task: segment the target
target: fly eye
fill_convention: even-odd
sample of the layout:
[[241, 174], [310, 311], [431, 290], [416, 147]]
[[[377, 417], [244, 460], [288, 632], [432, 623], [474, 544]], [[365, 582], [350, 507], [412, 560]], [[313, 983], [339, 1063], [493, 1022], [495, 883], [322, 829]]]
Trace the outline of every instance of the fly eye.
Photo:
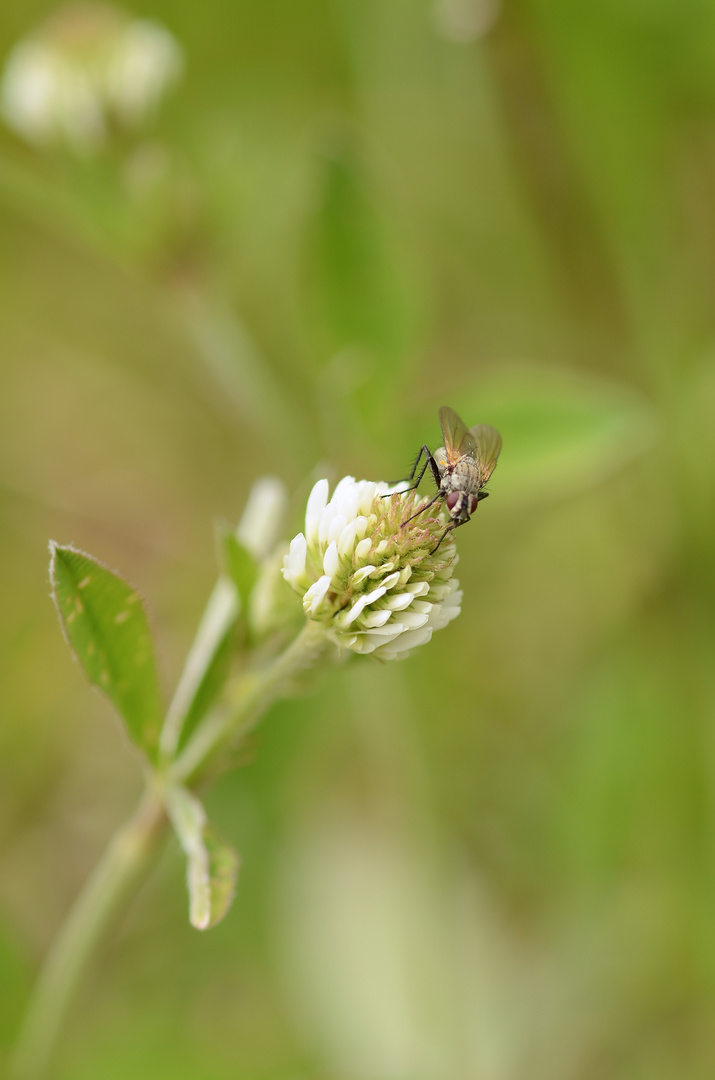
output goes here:
[[459, 501], [460, 497], [460, 493], [453, 491], [447, 495], [445, 500], [448, 510], [453, 510]]
[[478, 497], [474, 495], [470, 495], [469, 510], [470, 515], [474, 513], [477, 507], [478, 503]]

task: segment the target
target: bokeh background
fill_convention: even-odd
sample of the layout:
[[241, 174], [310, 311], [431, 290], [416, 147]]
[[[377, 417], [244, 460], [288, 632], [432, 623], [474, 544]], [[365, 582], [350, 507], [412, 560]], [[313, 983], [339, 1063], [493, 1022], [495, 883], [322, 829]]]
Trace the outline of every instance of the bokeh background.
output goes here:
[[[95, 148], [32, 143], [5, 123], [0, 132], [0, 687], [0, 1046], [12, 1041], [38, 965], [79, 887], [140, 791], [136, 763], [106, 703], [88, 690], [63, 641], [49, 596], [47, 541], [72, 542], [124, 571], [151, 606], [168, 696], [216, 576], [214, 520], [236, 520], [256, 475], [279, 475], [292, 494], [291, 536], [315, 476], [400, 477], [423, 441], [437, 446], [439, 405], [501, 428], [505, 445], [488, 502], [458, 535], [463, 614], [407, 662], [383, 665], [364, 659], [319, 681], [309, 696], [275, 706], [238, 770], [222, 778], [207, 798], [212, 819], [243, 854], [239, 895], [226, 921], [205, 935], [189, 928], [181, 855], [171, 845], [103, 951], [73, 1011], [52, 1077], [103, 1080], [131, 1075], [184, 1080], [710, 1080], [715, 1069], [715, 572], [715, 7], [704, 0], [369, 0], [137, 1], [133, 14], [161, 21], [183, 52], [183, 77], [131, 131], [117, 124]], [[0, 8], [0, 61], [56, 9], [40, 0]]]

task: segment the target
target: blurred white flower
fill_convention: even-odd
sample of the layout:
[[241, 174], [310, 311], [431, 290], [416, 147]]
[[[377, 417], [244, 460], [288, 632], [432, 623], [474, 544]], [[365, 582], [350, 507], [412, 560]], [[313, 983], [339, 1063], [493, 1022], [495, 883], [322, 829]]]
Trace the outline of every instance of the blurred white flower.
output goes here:
[[433, 8], [433, 19], [435, 27], [439, 34], [447, 40], [457, 43], [469, 43], [485, 36], [492, 28], [500, 15], [500, 0], [435, 0]]
[[277, 478], [268, 476], [257, 479], [251, 490], [237, 530], [237, 537], [253, 556], [259, 565], [258, 576], [250, 595], [248, 618], [254, 639], [262, 639], [274, 633], [291, 633], [300, 617], [290, 594], [286, 589], [282, 574], [282, 567], [287, 545], [280, 538], [288, 506], [288, 495], [284, 484]]
[[417, 511], [423, 498], [412, 491], [381, 498], [391, 490], [388, 485], [344, 477], [328, 501], [328, 480], [320, 480], [309, 495], [304, 532], [294, 537], [282, 568], [285, 578], [301, 596], [306, 616], [325, 624], [326, 633], [341, 647], [387, 659], [402, 658], [459, 614], [462, 594], [453, 573], [458, 558], [451, 533], [437, 551], [433, 551], [447, 524], [440, 510], [431, 510], [403, 527], [401, 523]]
[[120, 9], [99, 3], [79, 3], [60, 8], [33, 32], [15, 45], [7, 60], [0, 84], [0, 109], [7, 124], [28, 141], [39, 146], [63, 145], [82, 156], [97, 151], [107, 140], [113, 124], [128, 131], [139, 128], [151, 120], [164, 93], [179, 80], [183, 66], [182, 50], [174, 37], [162, 26], [147, 20], [133, 18]]
[[266, 553], [273, 549], [279, 538], [288, 502], [288, 494], [285, 486], [281, 480], [272, 476], [265, 476], [256, 480], [251, 489], [237, 531], [238, 537], [256, 559], [266, 558]]

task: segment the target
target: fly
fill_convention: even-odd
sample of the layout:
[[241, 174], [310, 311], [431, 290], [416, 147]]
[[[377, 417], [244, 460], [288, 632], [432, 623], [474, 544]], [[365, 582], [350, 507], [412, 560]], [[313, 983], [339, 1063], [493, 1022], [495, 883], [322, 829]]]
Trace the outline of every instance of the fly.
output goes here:
[[432, 454], [426, 445], [422, 446], [408, 480], [413, 481], [423, 455], [425, 460], [415, 482], [407, 491], [417, 488], [429, 466], [438, 489], [437, 494], [401, 525], [406, 525], [439, 500], [443, 500], [452, 519], [432, 552], [436, 551], [448, 533], [469, 521], [477, 506], [489, 493], [483, 490], [496, 465], [502, 443], [500, 433], [490, 425], [480, 424], [468, 429], [462, 420], [451, 408], [444, 406], [438, 411], [444, 444]]

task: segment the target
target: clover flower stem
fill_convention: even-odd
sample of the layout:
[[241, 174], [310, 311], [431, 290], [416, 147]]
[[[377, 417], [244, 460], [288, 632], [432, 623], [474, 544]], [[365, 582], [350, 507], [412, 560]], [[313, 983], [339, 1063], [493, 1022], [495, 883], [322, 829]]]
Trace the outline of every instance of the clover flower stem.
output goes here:
[[160, 749], [163, 761], [171, 761], [176, 753], [183, 725], [193, 699], [204, 676], [232, 625], [239, 610], [235, 589], [229, 581], [222, 577], [217, 583], [209, 600], [166, 715], [161, 734]]
[[11, 1080], [37, 1080], [47, 1074], [62, 1027], [81, 979], [112, 923], [134, 893], [169, 825], [163, 801], [163, 786], [174, 782], [196, 787], [220, 751], [239, 740], [258, 723], [268, 707], [287, 691], [293, 679], [302, 671], [313, 665], [330, 646], [321, 625], [308, 620], [303, 630], [271, 663], [240, 678], [232, 693], [230, 703], [218, 721], [203, 726], [164, 778], [149, 776], [144, 796], [132, 818], [117, 832], [75, 902], [48, 955], [40, 975], [20, 1035], [12, 1065]]
[[136, 889], [168, 825], [160, 793], [149, 784], [143, 798], [134, 814], [115, 835], [75, 902], [48, 955], [38, 980], [17, 1045], [11, 1068], [13, 1080], [34, 1080], [44, 1075], [52, 1063], [54, 1050], [64, 1021], [83, 974], [113, 918]]
[[301, 632], [273, 662], [258, 670], [250, 670], [238, 679], [226, 709], [202, 725], [167, 775], [170, 781], [192, 786], [198, 782], [207, 768], [226, 747], [237, 742], [255, 726], [269, 706], [284, 694], [295, 677], [314, 664], [330, 646], [322, 624], [308, 620]]

